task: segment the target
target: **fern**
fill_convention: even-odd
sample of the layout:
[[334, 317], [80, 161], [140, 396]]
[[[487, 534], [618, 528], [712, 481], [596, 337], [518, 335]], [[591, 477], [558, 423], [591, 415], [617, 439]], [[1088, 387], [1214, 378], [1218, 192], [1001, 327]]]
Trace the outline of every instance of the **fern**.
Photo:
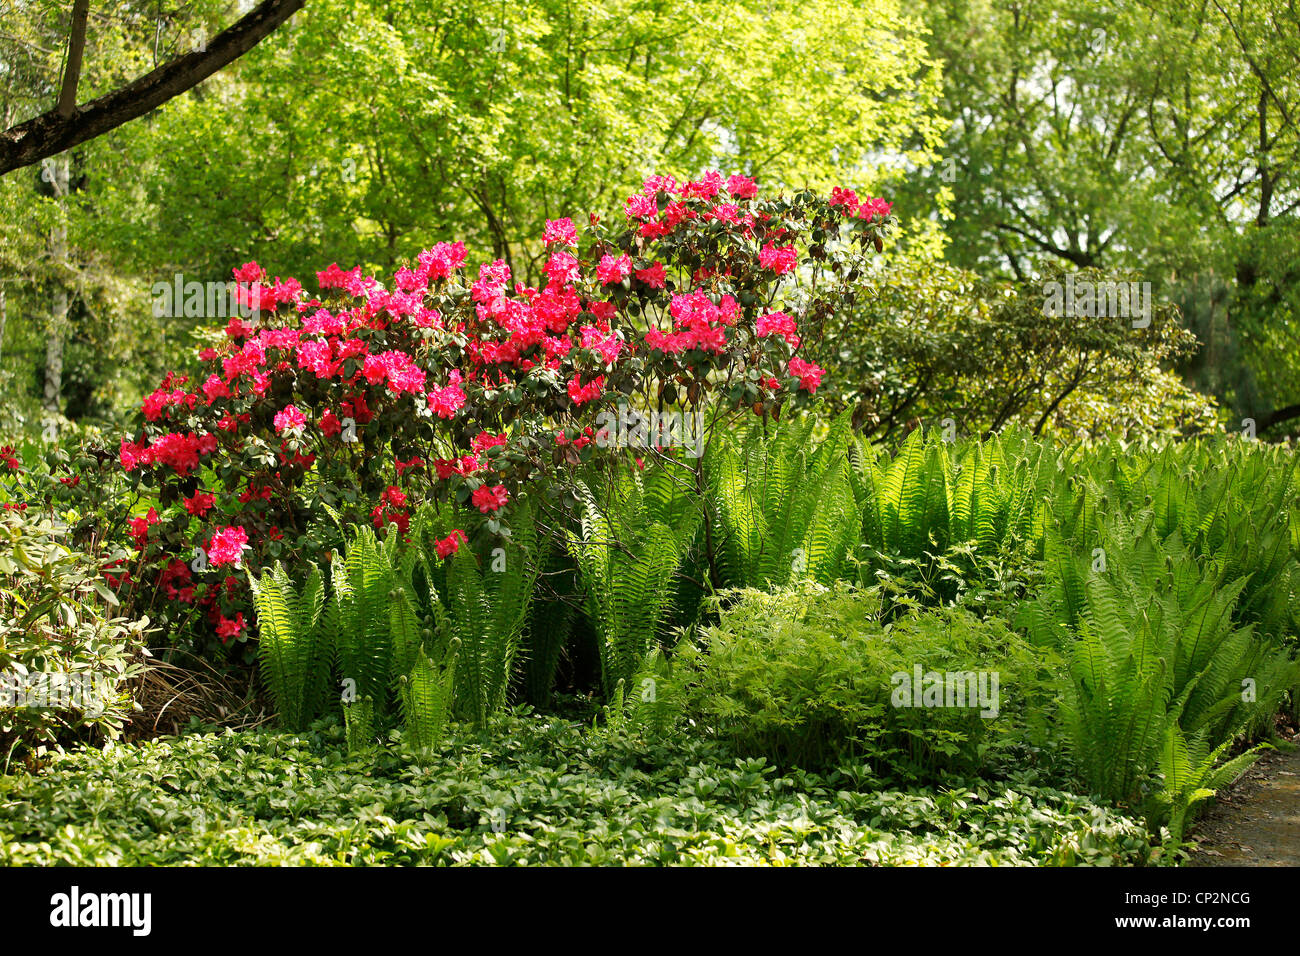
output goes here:
[[321, 573], [314, 564], [300, 595], [283, 567], [278, 561], [273, 569], [259, 577], [251, 577], [260, 635], [258, 648], [261, 674], [283, 725], [292, 729], [301, 729], [319, 713], [325, 702], [330, 674], [327, 641], [321, 626], [324, 591]]
[[668, 472], [661, 470], [617, 475], [600, 501], [585, 483], [578, 486], [581, 514], [579, 530], [567, 532], [568, 549], [576, 564], [583, 589], [585, 609], [597, 635], [602, 685], [607, 700], [612, 699], [619, 682], [628, 680], [656, 645], [657, 637], [673, 604], [676, 579], [702, 520], [702, 510]]
[[409, 673], [401, 679], [400, 696], [406, 736], [412, 747], [421, 759], [425, 759], [443, 735], [452, 711], [454, 693], [456, 660], [460, 645], [459, 639], [452, 639], [446, 659], [442, 664], [436, 664], [421, 648], [417, 648], [414, 663]]

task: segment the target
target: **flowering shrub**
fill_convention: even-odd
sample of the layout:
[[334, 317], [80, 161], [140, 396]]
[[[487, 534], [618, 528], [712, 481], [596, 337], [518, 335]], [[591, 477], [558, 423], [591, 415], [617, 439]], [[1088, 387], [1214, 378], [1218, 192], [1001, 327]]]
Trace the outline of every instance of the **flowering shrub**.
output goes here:
[[[157, 504], [131, 523], [146, 573], [175, 601], [199, 606], [223, 639], [247, 637], [247, 591], [238, 570], [260, 568], [268, 559], [315, 560], [338, 540], [328, 513], [406, 534], [415, 503], [453, 501], [481, 513], [483, 525], [469, 533], [500, 534], [514, 500], [540, 479], [556, 479], [597, 452], [596, 416], [623, 403], [647, 409], [779, 415], [785, 403], [816, 392], [824, 371], [797, 352], [847, 298], [868, 256], [892, 226], [888, 204], [838, 189], [829, 201], [807, 192], [761, 200], [751, 179], [712, 172], [693, 182], [654, 177], [626, 201], [625, 222], [611, 227], [593, 215], [581, 232], [569, 218], [548, 222], [543, 236], [546, 284], [536, 288], [515, 281], [502, 260], [467, 270], [464, 245], [441, 241], [395, 272], [390, 285], [334, 263], [316, 275], [316, 294], [293, 279], [272, 279], [254, 262], [233, 271], [258, 316], [252, 322], [235, 317], [201, 354], [199, 375], [172, 373], [142, 403], [140, 428], [120, 445], [121, 468], [156, 494]], [[466, 532], [458, 531], [441, 550], [451, 554]]]

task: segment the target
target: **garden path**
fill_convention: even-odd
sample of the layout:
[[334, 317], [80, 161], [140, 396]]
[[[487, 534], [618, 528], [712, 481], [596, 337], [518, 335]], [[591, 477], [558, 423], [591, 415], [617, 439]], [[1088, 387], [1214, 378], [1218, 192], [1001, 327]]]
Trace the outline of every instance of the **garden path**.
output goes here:
[[[1221, 793], [1216, 805], [1197, 827], [1192, 837], [1190, 864], [1196, 866], [1300, 866], [1300, 749], [1268, 751], [1234, 787]], [[1288, 738], [1294, 744], [1300, 744], [1300, 732]]]

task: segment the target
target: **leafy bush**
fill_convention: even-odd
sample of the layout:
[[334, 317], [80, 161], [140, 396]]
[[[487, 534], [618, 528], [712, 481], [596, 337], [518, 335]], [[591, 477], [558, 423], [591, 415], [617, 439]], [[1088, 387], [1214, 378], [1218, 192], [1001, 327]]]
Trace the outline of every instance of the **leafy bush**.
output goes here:
[[848, 417], [842, 416], [830, 423], [825, 434], [815, 438], [821, 422], [810, 414], [801, 420], [772, 423], [727, 436], [712, 447], [705, 463], [712, 521], [708, 546], [718, 586], [766, 588], [806, 577], [827, 585], [840, 577], [848, 553], [857, 543], [861, 507], [852, 490], [848, 451], [850, 442]]
[[[731, 594], [717, 625], [703, 629], [698, 643], [684, 643], [678, 650], [668, 694], [679, 697], [681, 709], [746, 753], [764, 756], [782, 766], [827, 767], [848, 760], [865, 761], [881, 776], [904, 780], [928, 780], [947, 773], [977, 774], [986, 768], [988, 747], [1011, 740], [1031, 704], [1050, 704], [1037, 677], [1041, 661], [1026, 643], [1000, 621], [981, 621], [963, 609], [949, 608], [881, 623], [878, 596], [840, 584], [832, 589], [809, 583], [769, 593], [747, 590]], [[962, 697], [949, 700], [940, 681], [940, 697], [933, 699], [928, 690], [933, 674], [969, 675], [975, 681], [962, 680]]]
[[453, 713], [482, 726], [504, 706], [536, 579], [537, 542], [530, 506], [517, 507], [514, 533], [506, 538], [486, 532], [475, 546], [459, 528], [441, 536], [453, 524], [471, 525], [466, 516], [423, 508], [415, 512], [407, 541], [394, 534], [381, 542], [369, 527], [355, 528], [344, 555], [331, 561], [329, 595], [319, 569], [313, 566], [300, 590], [280, 563], [253, 582], [260, 629], [261, 671], [284, 727], [301, 728], [320, 714], [336, 713], [329, 691], [334, 678], [342, 689], [340, 700], [355, 732], [384, 730], [395, 703], [400, 704], [408, 731], [428, 745]]
[[[1178, 308], [1169, 302], [1152, 302], [1148, 326], [1135, 329], [1126, 317], [1052, 314], [1047, 302], [1047, 283], [1067, 281], [1061, 269], [1047, 269], [1040, 277], [1013, 283], [987, 280], [971, 272], [931, 260], [896, 262], [888, 270], [867, 271], [850, 307], [837, 311], [809, 354], [830, 371], [826, 396], [834, 408], [850, 408], [858, 430], [884, 440], [908, 431], [916, 421], [934, 425], [948, 417], [962, 433], [979, 437], [1013, 425], [1070, 438], [1167, 433], [1196, 434], [1217, 428], [1215, 402], [1185, 386], [1169, 366], [1192, 353], [1197, 339], [1178, 324]], [[1130, 277], [1084, 268], [1070, 278], [1081, 288], [1128, 281]]]
[[681, 485], [682, 479], [665, 468], [614, 474], [600, 501], [586, 486], [578, 486], [582, 508], [579, 532], [568, 533], [568, 548], [576, 564], [583, 590], [584, 606], [596, 633], [603, 691], [608, 700], [657, 645], [657, 639], [672, 606], [677, 575], [694, 539], [702, 517], [700, 502]]
[[6, 771], [15, 752], [90, 735], [117, 736], [129, 714], [132, 702], [127, 683], [142, 667], [142, 650], [149, 622], [112, 616], [118, 601], [104, 579], [104, 564], [127, 559], [125, 552], [96, 558], [66, 546], [67, 528], [46, 517], [14, 508], [0, 513], [0, 746]]

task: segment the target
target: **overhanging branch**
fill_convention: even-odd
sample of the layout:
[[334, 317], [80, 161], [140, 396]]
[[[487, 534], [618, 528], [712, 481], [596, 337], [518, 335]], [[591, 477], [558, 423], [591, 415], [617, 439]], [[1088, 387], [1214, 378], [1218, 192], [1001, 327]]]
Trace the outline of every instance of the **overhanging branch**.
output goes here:
[[0, 133], [0, 175], [41, 161], [103, 134], [158, 107], [170, 99], [190, 89], [247, 52], [305, 5], [306, 0], [265, 0], [257, 8], [212, 39], [204, 50], [191, 52], [165, 64], [116, 91], [64, 112], [70, 79], [74, 97], [77, 71], [73, 72], [72, 52], [76, 41], [76, 12], [68, 66], [58, 107]]

